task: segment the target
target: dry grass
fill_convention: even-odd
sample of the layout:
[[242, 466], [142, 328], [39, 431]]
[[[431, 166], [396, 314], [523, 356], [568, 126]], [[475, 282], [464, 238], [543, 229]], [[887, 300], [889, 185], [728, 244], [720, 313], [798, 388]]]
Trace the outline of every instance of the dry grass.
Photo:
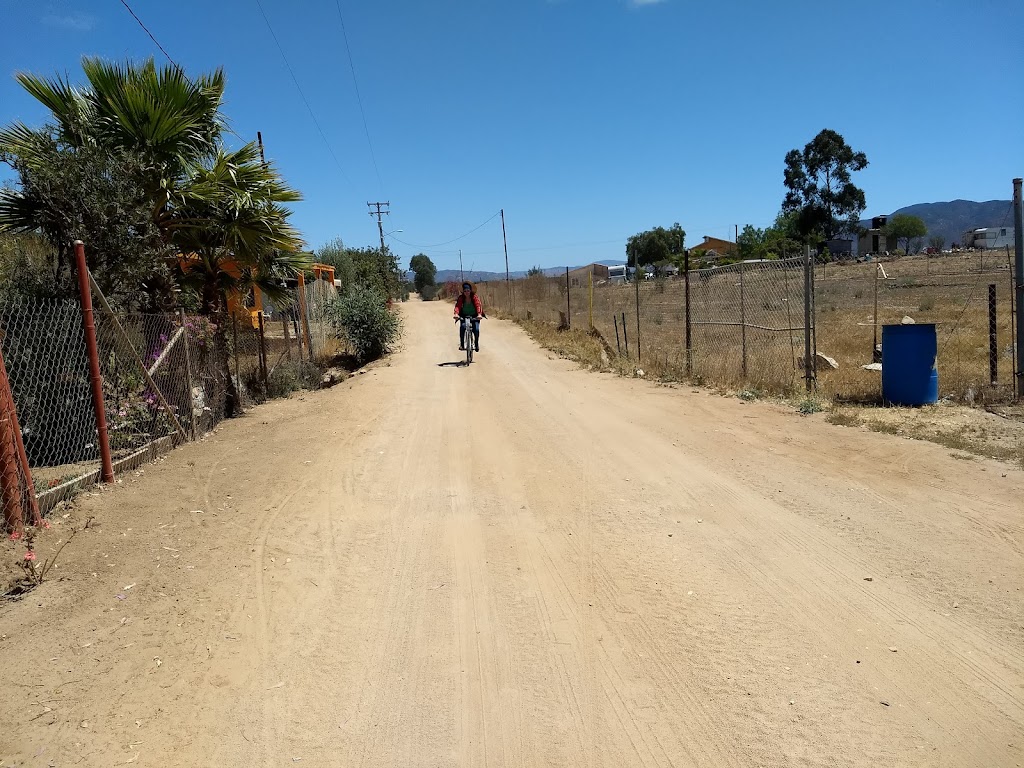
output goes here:
[[[681, 279], [648, 282], [639, 285], [639, 315], [637, 286], [601, 284], [592, 287], [573, 283], [567, 290], [564, 278], [538, 278], [512, 282], [512, 296], [504, 283], [480, 285], [485, 304], [515, 318], [555, 327], [569, 319], [573, 328], [593, 326], [617, 359], [612, 367], [643, 369], [649, 377], [770, 393], [791, 396], [803, 389], [803, 282], [801, 269], [746, 268], [742, 281], [736, 269], [691, 277], [692, 342], [690, 374], [687, 378], [684, 283]], [[888, 279], [876, 280], [876, 263], [834, 264], [815, 269], [817, 351], [838, 361], [838, 370], [818, 368], [818, 393], [839, 402], [881, 403], [880, 374], [860, 367], [872, 361], [875, 326], [874, 293], [878, 285], [878, 341], [884, 324], [899, 323], [907, 314], [917, 322], [937, 323], [940, 398], [972, 404], [1008, 401], [1011, 397], [1011, 276], [1005, 252], [897, 259], [882, 265]], [[999, 381], [994, 388], [989, 382], [988, 284], [996, 284]], [[724, 324], [742, 319], [748, 328]], [[757, 329], [752, 324], [780, 330]]]
[[825, 418], [829, 423], [845, 427], [864, 428], [876, 432], [932, 442], [950, 449], [954, 458], [963, 459], [986, 457], [1008, 462], [1024, 468], [1024, 407], [1011, 408], [1001, 417], [976, 408], [942, 404], [923, 408], [868, 408], [860, 406], [836, 406]]
[[[878, 398], [876, 378], [873, 393], [860, 404], [839, 404], [825, 393], [809, 396], [791, 394], [788, 404], [805, 416], [827, 410], [824, 421], [837, 426], [868, 429], [875, 432], [932, 442], [949, 448], [956, 459], [969, 460], [979, 456], [1002, 460], [1024, 468], [1024, 406], [1003, 407], [1001, 416], [979, 409], [948, 403], [921, 408], [870, 408]], [[618, 354], [600, 334], [593, 334], [580, 328], [559, 330], [555, 324], [545, 320], [516, 318], [499, 309], [488, 311], [495, 316], [516, 321], [541, 346], [588, 369], [611, 372], [630, 377], [637, 376], [638, 365], [634, 358]], [[779, 394], [775, 390], [733, 378], [712, 382], [720, 394], [755, 400]], [[643, 364], [644, 377], [651, 380], [680, 381], [680, 367], [660, 366], [653, 359], [654, 365]]]

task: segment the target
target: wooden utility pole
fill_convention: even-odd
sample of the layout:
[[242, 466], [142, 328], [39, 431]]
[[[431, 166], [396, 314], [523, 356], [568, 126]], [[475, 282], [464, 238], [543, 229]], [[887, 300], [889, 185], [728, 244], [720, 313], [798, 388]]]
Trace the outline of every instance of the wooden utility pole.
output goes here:
[[505, 226], [504, 213], [503, 209], [501, 209], [501, 217], [506, 269], [506, 285], [508, 293], [509, 307], [512, 311], [512, 298], [510, 279], [507, 244], [507, 239]]
[[368, 202], [367, 204], [370, 209], [369, 215], [376, 216], [379, 230], [381, 251], [384, 252], [385, 246], [382, 219], [383, 215], [389, 215], [390, 211], [388, 210], [390, 202]]

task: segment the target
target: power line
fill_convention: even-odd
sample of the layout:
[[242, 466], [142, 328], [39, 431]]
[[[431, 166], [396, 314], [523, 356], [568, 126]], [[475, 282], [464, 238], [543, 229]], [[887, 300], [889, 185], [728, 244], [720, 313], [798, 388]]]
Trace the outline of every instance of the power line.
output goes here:
[[341, 7], [340, 0], [336, 0], [336, 5], [343, 35], [346, 50], [355, 89], [358, 104], [371, 157], [380, 188], [382, 193], [384, 187], [383, 183], [375, 155], [362, 102], [350, 47]]
[[492, 221], [500, 215], [500, 211], [497, 212], [488, 219], [473, 229], [466, 233], [450, 240], [441, 243], [429, 245], [422, 245], [410, 243], [391, 236], [390, 237], [397, 242], [401, 243], [410, 247], [426, 249], [435, 248], [450, 244], [469, 236], [480, 229], [484, 226]]
[[265, 12], [260, 0], [255, 1], [275, 42], [286, 67], [324, 143], [343, 177], [351, 184], [353, 183], [344, 170], [324, 132], [310, 104], [303, 91], [280, 42]]
[[126, 0], [120, 0], [121, 4], [125, 7], [138, 24], [143, 29], [153, 42], [168, 60], [180, 73], [184, 74], [183, 70], [174, 60], [163, 47], [153, 34], [142, 21], [131, 7]]

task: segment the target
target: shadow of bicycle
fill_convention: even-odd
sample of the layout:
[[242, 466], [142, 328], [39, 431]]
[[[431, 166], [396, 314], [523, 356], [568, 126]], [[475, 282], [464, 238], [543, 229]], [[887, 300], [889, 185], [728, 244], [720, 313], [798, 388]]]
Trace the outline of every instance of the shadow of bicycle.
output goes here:
[[468, 365], [464, 359], [460, 361], [444, 362], [437, 364], [437, 367], [464, 367]]

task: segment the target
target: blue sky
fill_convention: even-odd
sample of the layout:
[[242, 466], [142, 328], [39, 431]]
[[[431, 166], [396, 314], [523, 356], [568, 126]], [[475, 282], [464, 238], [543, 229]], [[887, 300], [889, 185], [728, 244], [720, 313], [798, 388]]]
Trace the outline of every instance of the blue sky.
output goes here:
[[[460, 247], [467, 269], [504, 269], [499, 209], [505, 209], [511, 267], [573, 265], [622, 256], [627, 236], [653, 226], [681, 222], [691, 246], [707, 235], [732, 238], [734, 224], [769, 225], [782, 203], [783, 156], [827, 126], [868, 155], [870, 166], [854, 178], [867, 194], [869, 216], [923, 201], [1009, 199], [1012, 177], [1024, 174], [1024, 78], [1024, 3], [989, 0], [836, 3], [798, 0], [773, 3], [611, 0], [374, 0], [178, 0], [174, 3], [128, 0], [168, 53], [191, 74], [223, 66], [228, 77], [226, 110], [239, 145], [262, 131], [270, 158], [305, 196], [294, 217], [312, 248], [337, 235], [357, 247], [378, 241], [366, 201], [390, 200], [386, 231], [401, 229], [389, 242], [404, 261], [422, 249], [442, 268], [457, 267]], [[117, 59], [163, 56], [118, 0], [0, 0], [5, 42], [0, 49], [0, 122], [41, 123], [47, 115], [11, 78], [16, 69], [81, 78], [79, 60], [84, 53]], [[319, 125], [314, 123], [259, 8], [261, 4]], [[356, 79], [349, 65], [340, 19], [344, 17]], [[359, 111], [355, 81], [361, 95], [366, 127]]]

